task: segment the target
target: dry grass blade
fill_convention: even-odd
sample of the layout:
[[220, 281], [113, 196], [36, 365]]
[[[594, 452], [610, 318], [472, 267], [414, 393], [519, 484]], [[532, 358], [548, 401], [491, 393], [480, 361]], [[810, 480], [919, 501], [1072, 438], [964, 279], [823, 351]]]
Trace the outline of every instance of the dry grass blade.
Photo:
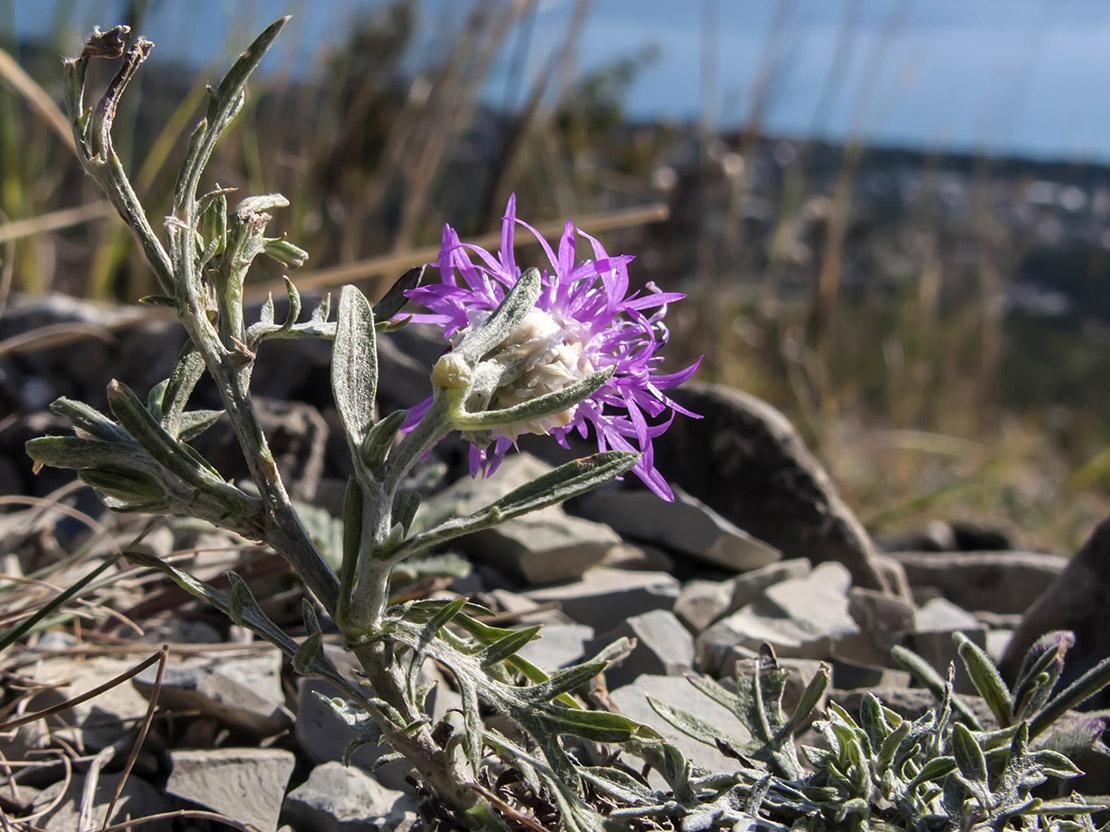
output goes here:
[[93, 829], [92, 815], [95, 807], [96, 793], [102, 769], [111, 762], [116, 752], [115, 746], [108, 746], [95, 755], [86, 772], [82, 790], [78, 819], [78, 828], [79, 832]]
[[40, 351], [61, 346], [90, 337], [95, 337], [110, 344], [114, 340], [111, 330], [105, 327], [78, 323], [66, 323], [43, 326], [11, 337], [0, 342], [0, 357], [12, 354]]
[[489, 790], [477, 784], [471, 784], [471, 788], [488, 800], [507, 817], [531, 829], [535, 832], [551, 832], [548, 829], [533, 819], [523, 814]]
[[156, 663], [163, 660], [163, 651], [160, 650], [143, 661], [106, 682], [82, 694], [50, 707], [0, 724], [0, 733], [38, 720], [83, 703], [98, 696], [132, 678], [147, 668]]
[[20, 67], [17, 61], [4, 50], [0, 50], [0, 81], [24, 98], [33, 110], [50, 126], [60, 139], [69, 149], [72, 155], [76, 153], [76, 145], [68, 119], [57, 106], [51, 96]]
[[121, 832], [136, 828], [147, 823], [165, 820], [182, 819], [191, 819], [206, 820], [222, 824], [242, 832], [261, 832], [258, 828], [252, 824], [236, 821], [218, 813], [200, 810], [180, 810], [176, 811], [161, 813], [140, 818], [133, 819], [109, 826], [103, 827], [99, 832]]
[[0, 226], [0, 244], [10, 242], [27, 237], [59, 230], [105, 218], [113, 213], [112, 206], [105, 200], [64, 209], [21, 220], [7, 222]]
[[107, 810], [102, 831], [107, 828], [114, 809], [121, 795], [151, 726], [162, 686], [169, 653], [168, 645], [163, 644], [158, 655], [158, 667], [147, 709], [144, 719]]
[[[402, 271], [407, 268], [437, 260], [440, 248], [436, 246], [370, 258], [352, 263], [300, 274], [295, 282], [300, 291], [336, 286], [345, 283]], [[666, 221], [669, 216], [669, 208], [663, 203], [651, 203], [646, 205], [585, 215], [574, 222], [576, 226], [592, 234]], [[284, 291], [284, 283], [276, 282], [252, 288], [247, 294], [247, 300], [253, 302], [262, 301], [271, 294]], [[465, 240], [465, 244], [488, 248], [500, 244], [501, 234], [499, 230]], [[560, 235], [565, 227], [564, 219], [537, 224], [537, 231], [545, 238]], [[517, 242], [518, 247], [537, 243], [529, 236], [520, 238]]]

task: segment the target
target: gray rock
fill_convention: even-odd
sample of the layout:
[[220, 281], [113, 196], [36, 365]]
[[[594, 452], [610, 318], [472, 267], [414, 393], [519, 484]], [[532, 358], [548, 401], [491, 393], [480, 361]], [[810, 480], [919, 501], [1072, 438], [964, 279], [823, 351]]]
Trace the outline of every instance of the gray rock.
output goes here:
[[779, 561], [781, 553], [738, 528], [700, 501], [676, 487], [674, 491], [674, 502], [663, 501], [649, 491], [612, 488], [596, 491], [580, 499], [576, 505], [577, 511], [589, 519], [604, 523], [629, 539], [660, 545], [713, 565], [736, 571], [755, 569]]
[[678, 580], [669, 574], [654, 572], [634, 572], [598, 566], [588, 570], [578, 582], [527, 591], [526, 596], [539, 603], [558, 602], [563, 612], [576, 622], [593, 627], [595, 631], [604, 632], [629, 617], [656, 609], [671, 609], [678, 594], [680, 585]]
[[934, 598], [922, 605], [917, 613], [916, 630], [920, 632], [928, 631], [947, 632], [952, 632], [965, 629], [981, 629], [981, 624], [976, 616], [944, 598]]
[[675, 603], [673, 611], [683, 623], [695, 633], [699, 633], [725, 614], [728, 609], [733, 592], [732, 584], [724, 581], [692, 580], [684, 584]]
[[777, 583], [765, 589], [761, 598], [718, 622], [700, 634], [697, 640], [698, 663], [703, 672], [720, 673], [731, 648], [737, 645], [754, 650], [765, 642], [771, 645], [779, 656], [822, 659], [832, 656], [836, 643], [857, 635], [861, 631], [849, 612], [848, 590], [852, 579], [846, 568], [839, 563], [827, 562], [819, 565], [807, 576]]
[[[291, 715], [286, 707], [280, 679], [282, 656], [274, 649], [261, 656], [243, 659], [189, 660], [179, 665], [168, 665], [159, 695], [159, 707], [172, 710], [198, 710], [204, 715], [213, 717], [223, 723], [262, 736], [268, 736], [290, 727]], [[133, 680], [134, 687], [144, 696], [151, 696], [156, 668], [151, 667]]]
[[[110, 688], [94, 698], [65, 709], [51, 717], [50, 731], [65, 740], [97, 750], [112, 745], [131, 729], [135, 721], [142, 718], [148, 709], [148, 702], [128, 684], [121, 684]], [[90, 656], [77, 659], [64, 656], [56, 656], [41, 661], [35, 668], [32, 676], [36, 683], [49, 687], [29, 701], [26, 712], [30, 713], [73, 699], [134, 667], [133, 661], [105, 656]], [[37, 731], [33, 729], [19, 736], [24, 743]], [[5, 752], [9, 757], [17, 749], [10, 749]], [[60, 721], [71, 728], [59, 727]], [[40, 642], [39, 649], [47, 647]]]
[[582, 660], [587, 652], [588, 646], [593, 640], [595, 635], [594, 629], [584, 624], [547, 624], [539, 631], [539, 638], [533, 640], [519, 651], [519, 655], [546, 671], [558, 669]]
[[[35, 821], [36, 827], [51, 832], [73, 832], [80, 829], [80, 813], [85, 777], [75, 777], [68, 784], [62, 781], [48, 787], [38, 794], [32, 806], [33, 812], [43, 811], [62, 796], [56, 806]], [[127, 780], [120, 798], [109, 821], [113, 823], [174, 811], [177, 807], [173, 800], [133, 774]], [[101, 774], [95, 789], [91, 817], [95, 824], [90, 828], [99, 829], [103, 824], [105, 814], [121, 779], [122, 774]], [[167, 819], [142, 824], [138, 828], [152, 832], [173, 832], [173, 821]]]
[[838, 496], [828, 475], [807, 449], [787, 419], [770, 405], [747, 394], [719, 385], [689, 384], [670, 393], [678, 403], [705, 417], [700, 420], [678, 419], [664, 435], [654, 439], [656, 467], [673, 483], [695, 496], [740, 528], [782, 552], [784, 558], [806, 557], [815, 563], [834, 561], [847, 566], [857, 587], [890, 590], [873, 561], [873, 545], [858, 520]]
[[[1054, 630], [1069, 630], [1075, 634], [1075, 646], [1068, 652], [1062, 684], [1084, 672], [1110, 653], [1110, 518], [1099, 525], [1061, 573], [1027, 611], [1004, 654], [1001, 669], [1005, 677], [1013, 682], [1026, 652], [1041, 635]], [[1110, 693], [1105, 690], [1088, 702], [1084, 707], [1103, 708], [1110, 706]]]
[[243, 748], [219, 748], [221, 749], [170, 750], [169, 755], [171, 767], [165, 787], [167, 793], [223, 814], [234, 820], [254, 825], [264, 832], [274, 832], [277, 828], [282, 798], [295, 765], [295, 757], [291, 752], [279, 749]]
[[506, 589], [493, 589], [488, 593], [495, 600], [502, 611], [520, 616], [520, 622], [530, 625], [538, 624], [551, 625], [561, 624], [565, 625], [574, 623], [569, 617], [559, 610], [540, 604], [528, 597]]
[[458, 546], [472, 557], [484, 560], [506, 574], [515, 576], [534, 586], [549, 584], [580, 576], [588, 569], [601, 561], [612, 548], [620, 543], [620, 538], [607, 526], [570, 516], [555, 506], [467, 536], [459, 541]]
[[1068, 562], [1064, 559], [1053, 555], [1016, 551], [984, 551], [980, 552], [910, 552], [892, 553], [887, 556], [901, 564], [911, 585], [938, 587], [946, 598], [966, 610], [981, 610], [999, 613], [1024, 613], [1064, 570]]
[[660, 571], [669, 572], [674, 569], [675, 559], [662, 550], [654, 546], [644, 546], [622, 543], [611, 548], [602, 559], [599, 565], [630, 570], [649, 571]]
[[952, 637], [954, 632], [960, 632], [982, 648], [986, 647], [986, 629], [975, 616], [943, 598], [932, 598], [919, 608], [917, 615], [917, 628], [915, 632], [907, 634], [907, 646], [925, 659], [942, 677], [946, 676], [949, 665], [954, 664], [956, 668], [955, 686], [958, 693], [973, 694], [975, 689], [963, 668], [962, 662], [959, 658], [956, 645]]
[[374, 778], [357, 768], [348, 768], [337, 762], [328, 762], [314, 767], [306, 782], [289, 793], [284, 802], [283, 814], [297, 829], [315, 832], [376, 832], [393, 826], [413, 805], [414, 800], [403, 792], [386, 788]]
[[[621, 543], [620, 537], [605, 525], [570, 516], [557, 505], [460, 538], [456, 542], [459, 548], [472, 557], [533, 585], [547, 584], [579, 577], [590, 567], [598, 563], [615, 546]], [[516, 454], [505, 459], [493, 478], [463, 478], [438, 494], [421, 507], [417, 522], [429, 525], [452, 516], [465, 515], [488, 505], [513, 490], [552, 470], [551, 466], [528, 454]]]
[[902, 643], [905, 632], [914, 630], [916, 625], [915, 608], [911, 603], [889, 594], [854, 587], [849, 590], [849, 612], [861, 630], [857, 636], [841, 640], [836, 646], [836, 656], [846, 661], [864, 665], [883, 666], [891, 664], [890, 652], [894, 646]]
[[761, 597], [767, 588], [784, 581], [802, 578], [810, 574], [813, 565], [805, 557], [781, 562], [748, 572], [731, 579], [731, 598], [725, 612], [730, 613], [738, 610]]
[[832, 685], [837, 688], [846, 690], [862, 688], [885, 687], [908, 687], [912, 680], [911, 674], [906, 671], [889, 668], [854, 664], [835, 659], [831, 662], [832, 676]]
[[752, 737], [730, 711], [699, 692], [686, 679], [672, 676], [641, 675], [632, 684], [610, 691], [611, 700], [622, 713], [653, 728], [668, 741], [676, 745], [693, 765], [716, 772], [734, 770], [737, 762], [726, 757], [717, 749], [693, 739], [668, 723], [651, 708], [648, 699], [682, 708], [710, 725], [719, 726], [722, 738], [730, 738], [746, 744]]
[[598, 638], [594, 644], [594, 649], [600, 649], [621, 637], [635, 638], [635, 645], [631, 653], [619, 663], [611, 665], [605, 671], [607, 684], [611, 687], [619, 687], [630, 683], [642, 674], [677, 676], [692, 670], [695, 656], [693, 637], [674, 614], [665, 610], [654, 610], [628, 619]]

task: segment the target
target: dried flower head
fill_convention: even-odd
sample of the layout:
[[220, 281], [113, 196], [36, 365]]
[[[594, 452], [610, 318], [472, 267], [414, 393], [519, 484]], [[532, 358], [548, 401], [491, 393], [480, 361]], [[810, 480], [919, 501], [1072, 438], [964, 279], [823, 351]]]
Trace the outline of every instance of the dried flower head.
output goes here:
[[[629, 255], [610, 256], [597, 240], [568, 222], [555, 252], [533, 227], [516, 218], [515, 197], [510, 197], [503, 220], [501, 246], [496, 255], [477, 246], [463, 244], [451, 226], [445, 226], [438, 264], [442, 283], [412, 289], [407, 296], [431, 311], [414, 319], [441, 325], [454, 347], [485, 322], [522, 275], [514, 256], [514, 234], [518, 224], [534, 235], [543, 249], [551, 267], [542, 271], [542, 290], [534, 308], [484, 361], [498, 377], [486, 407], [491, 410], [514, 406], [560, 389], [595, 372], [612, 368], [612, 376], [588, 398], [552, 416], [466, 436], [472, 441], [471, 472], [491, 473], [522, 433], [550, 434], [566, 448], [568, 433], [576, 431], [585, 438], [591, 424], [600, 450], [617, 449], [641, 452], [641, 460], [632, 470], [653, 492], [670, 501], [673, 492], [653, 465], [652, 440], [667, 430], [676, 412], [697, 418], [662, 392], [692, 377], [700, 361], [681, 371], [668, 374], [657, 372], [663, 359], [658, 353], [670, 335], [663, 322], [668, 304], [684, 297], [681, 293], [663, 292], [649, 282], [646, 292], [629, 292], [628, 264], [634, 259]], [[443, 387], [461, 382], [450, 361], [439, 364], [432, 380]], [[575, 242], [580, 237], [592, 246], [593, 259], [575, 263]], [[414, 425], [430, 405], [430, 399], [410, 411], [408, 425]]]

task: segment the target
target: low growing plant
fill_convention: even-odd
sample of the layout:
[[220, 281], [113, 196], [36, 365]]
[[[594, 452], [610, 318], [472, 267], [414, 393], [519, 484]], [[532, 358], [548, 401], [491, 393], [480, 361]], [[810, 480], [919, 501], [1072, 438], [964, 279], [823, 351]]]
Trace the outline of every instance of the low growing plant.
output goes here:
[[[75, 469], [112, 510], [197, 517], [268, 545], [287, 559], [325, 613], [335, 621], [364, 675], [356, 680], [341, 675], [325, 653], [317, 603], [304, 602], [305, 637], [298, 642], [267, 618], [246, 584], [234, 574], [226, 594], [154, 557], [130, 554], [285, 651], [298, 673], [328, 679], [343, 695], [327, 702], [367, 742], [386, 741], [438, 798], [441, 818], [470, 828], [540, 827], [523, 807], [547, 806], [566, 830], [681, 828], [853, 829], [1092, 828], [1084, 800], [1041, 802], [1029, 792], [1047, 776], [1073, 776], [1077, 769], [1059, 752], [1032, 745], [1077, 697], [1072, 688], [1052, 697], [1061, 651], [1048, 647], [1033, 657], [1012, 695], [972, 645], [960, 646], [970, 672], [998, 717], [999, 728], [984, 730], [942, 681], [928, 677], [942, 703], [919, 721], [906, 721], [868, 696], [858, 721], [833, 704], [818, 726], [826, 747], [797, 749], [793, 733], [809, 718], [828, 682], [827, 670], [818, 675], [789, 719], [779, 705], [786, 678], [770, 654], [739, 678], [736, 693], [706, 679], [694, 684], [747, 723], [753, 742], [729, 741], [678, 708], [658, 703], [661, 716], [739, 760], [733, 772], [697, 772], [651, 729], [619, 714], [587, 709], [574, 694], [629, 648], [622, 640], [587, 662], [548, 675], [518, 654], [540, 629], [509, 630], [482, 623], [483, 609], [462, 599], [389, 602], [390, 576], [407, 560], [458, 536], [552, 505], [630, 472], [665, 500], [671, 491], [652, 463], [652, 442], [682, 410], [664, 393], [694, 372], [658, 373], [666, 305], [682, 296], [655, 290], [629, 293], [628, 257], [608, 255], [597, 241], [568, 224], [556, 250], [538, 236], [550, 269], [519, 269], [512, 248], [519, 221], [510, 200], [498, 253], [464, 245], [449, 226], [444, 233], [437, 285], [422, 285], [424, 269], [408, 271], [374, 307], [355, 286], [343, 286], [334, 312], [327, 298], [303, 320], [299, 293], [288, 279], [289, 311], [280, 323], [269, 301], [257, 321], [247, 322], [242, 293], [247, 272], [260, 254], [295, 268], [307, 254], [281, 237], [265, 237], [271, 211], [287, 204], [279, 194], [247, 197], [229, 211], [229, 190], [200, 187], [213, 148], [242, 107], [245, 83], [285, 23], [282, 19], [263, 32], [210, 93], [206, 116], [193, 132], [176, 184], [165, 244], [154, 231], [112, 146], [112, 121], [121, 96], [153, 45], [142, 37], [126, 45], [126, 26], [92, 34], [80, 56], [65, 63], [67, 106], [81, 163], [135, 232], [162, 292], [144, 302], [174, 308], [189, 338], [170, 377], [142, 397], [115, 380], [107, 388], [111, 418], [80, 402], [60, 398], [52, 408], [72, 422], [76, 436], [34, 438], [26, 448], [36, 464]], [[332, 342], [331, 384], [355, 473], [348, 483], [339, 570], [330, 567], [297, 516], [252, 406], [250, 384], [257, 354], [271, 339], [324, 339]], [[599, 452], [560, 467], [478, 511], [425, 529], [414, 525], [420, 495], [406, 484], [434, 445], [455, 430], [471, 442], [471, 472], [491, 475], [521, 433], [550, 434], [565, 445], [569, 433], [593, 431]], [[377, 416], [377, 340], [413, 318], [442, 325], [451, 346], [431, 372], [432, 397], [408, 410]], [[250, 469], [250, 484], [230, 483], [188, 443], [226, 413]], [[418, 671], [429, 659], [448, 670], [462, 697], [461, 718], [432, 723]], [[622, 743], [665, 777], [669, 791], [656, 791], [614, 756], [594, 767], [562, 744], [569, 735], [581, 747]], [[122, 57], [121, 66], [95, 107], [85, 108], [85, 73], [90, 59]], [[206, 372], [222, 397], [223, 411], [188, 410], [190, 395]], [[511, 738], [486, 726], [480, 708], [494, 708], [519, 729]], [[508, 780], [522, 785], [531, 796], [509, 803], [494, 784]], [[1107, 678], [1104, 665], [1076, 684], [1084, 691]], [[576, 239], [587, 239], [594, 258], [575, 262]], [[409, 299], [429, 310], [414, 317], [400, 314]]]

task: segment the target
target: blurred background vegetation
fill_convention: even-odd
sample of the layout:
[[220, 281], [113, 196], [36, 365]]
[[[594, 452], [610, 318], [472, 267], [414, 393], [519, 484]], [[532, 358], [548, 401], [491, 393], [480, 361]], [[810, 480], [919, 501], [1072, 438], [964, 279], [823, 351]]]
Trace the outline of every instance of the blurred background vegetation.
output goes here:
[[[1052, 160], [1052, 137], [1071, 128], [1039, 122], [1040, 158], [1024, 158], [998, 129], [1003, 155], [930, 136], [898, 142], [865, 123], [906, 97], [927, 122], [945, 88], [915, 104], [906, 91], [903, 35], [927, 2], [756, 2], [761, 29], [746, 32], [745, 76], [732, 78], [728, 36], [738, 2], [642, 3], [643, 15], [683, 15], [683, 25], [635, 40], [640, 4], [611, 0], [367, 0], [329, 3], [136, 0], [125, 2], [0, 0], [0, 316], [11, 293], [59, 292], [123, 304], [152, 291], [151, 277], [128, 233], [76, 167], [60, 113], [60, 55], [74, 53], [91, 23], [127, 23], [159, 44], [115, 121], [117, 144], [153, 219], [168, 214], [175, 167], [210, 82], [264, 23], [284, 12], [297, 15], [251, 88], [246, 110], [212, 166], [215, 183], [247, 193], [282, 192], [292, 204], [276, 221], [313, 259], [296, 281], [304, 288], [360, 280], [372, 295], [410, 263], [431, 259], [445, 221], [474, 239], [496, 232], [506, 197], [516, 192], [520, 213], [555, 236], [567, 217], [600, 236], [610, 251], [637, 254], [633, 279], [687, 292], [690, 300], [671, 309], [673, 364], [706, 355], [699, 380], [725, 382], [766, 398], [791, 416], [868, 526], [878, 532], [920, 526], [935, 516], [1004, 526], [1026, 544], [1069, 551], [1110, 508], [1110, 170], [1065, 148]], [[994, 106], [1019, 107], [1012, 91], [1030, 81], [1022, 44], [1056, 22], [1039, 12], [1013, 36]], [[798, 82], [790, 67], [812, 59], [790, 33], [818, 9], [831, 36], [827, 65]], [[805, 99], [804, 129], [775, 126], [776, 106], [792, 94]], [[1004, 26], [1009, 10], [1054, 4], [982, 2]], [[597, 32], [633, 32], [618, 45]], [[256, 278], [263, 294], [276, 272]], [[642, 106], [654, 94], [669, 106]]]

